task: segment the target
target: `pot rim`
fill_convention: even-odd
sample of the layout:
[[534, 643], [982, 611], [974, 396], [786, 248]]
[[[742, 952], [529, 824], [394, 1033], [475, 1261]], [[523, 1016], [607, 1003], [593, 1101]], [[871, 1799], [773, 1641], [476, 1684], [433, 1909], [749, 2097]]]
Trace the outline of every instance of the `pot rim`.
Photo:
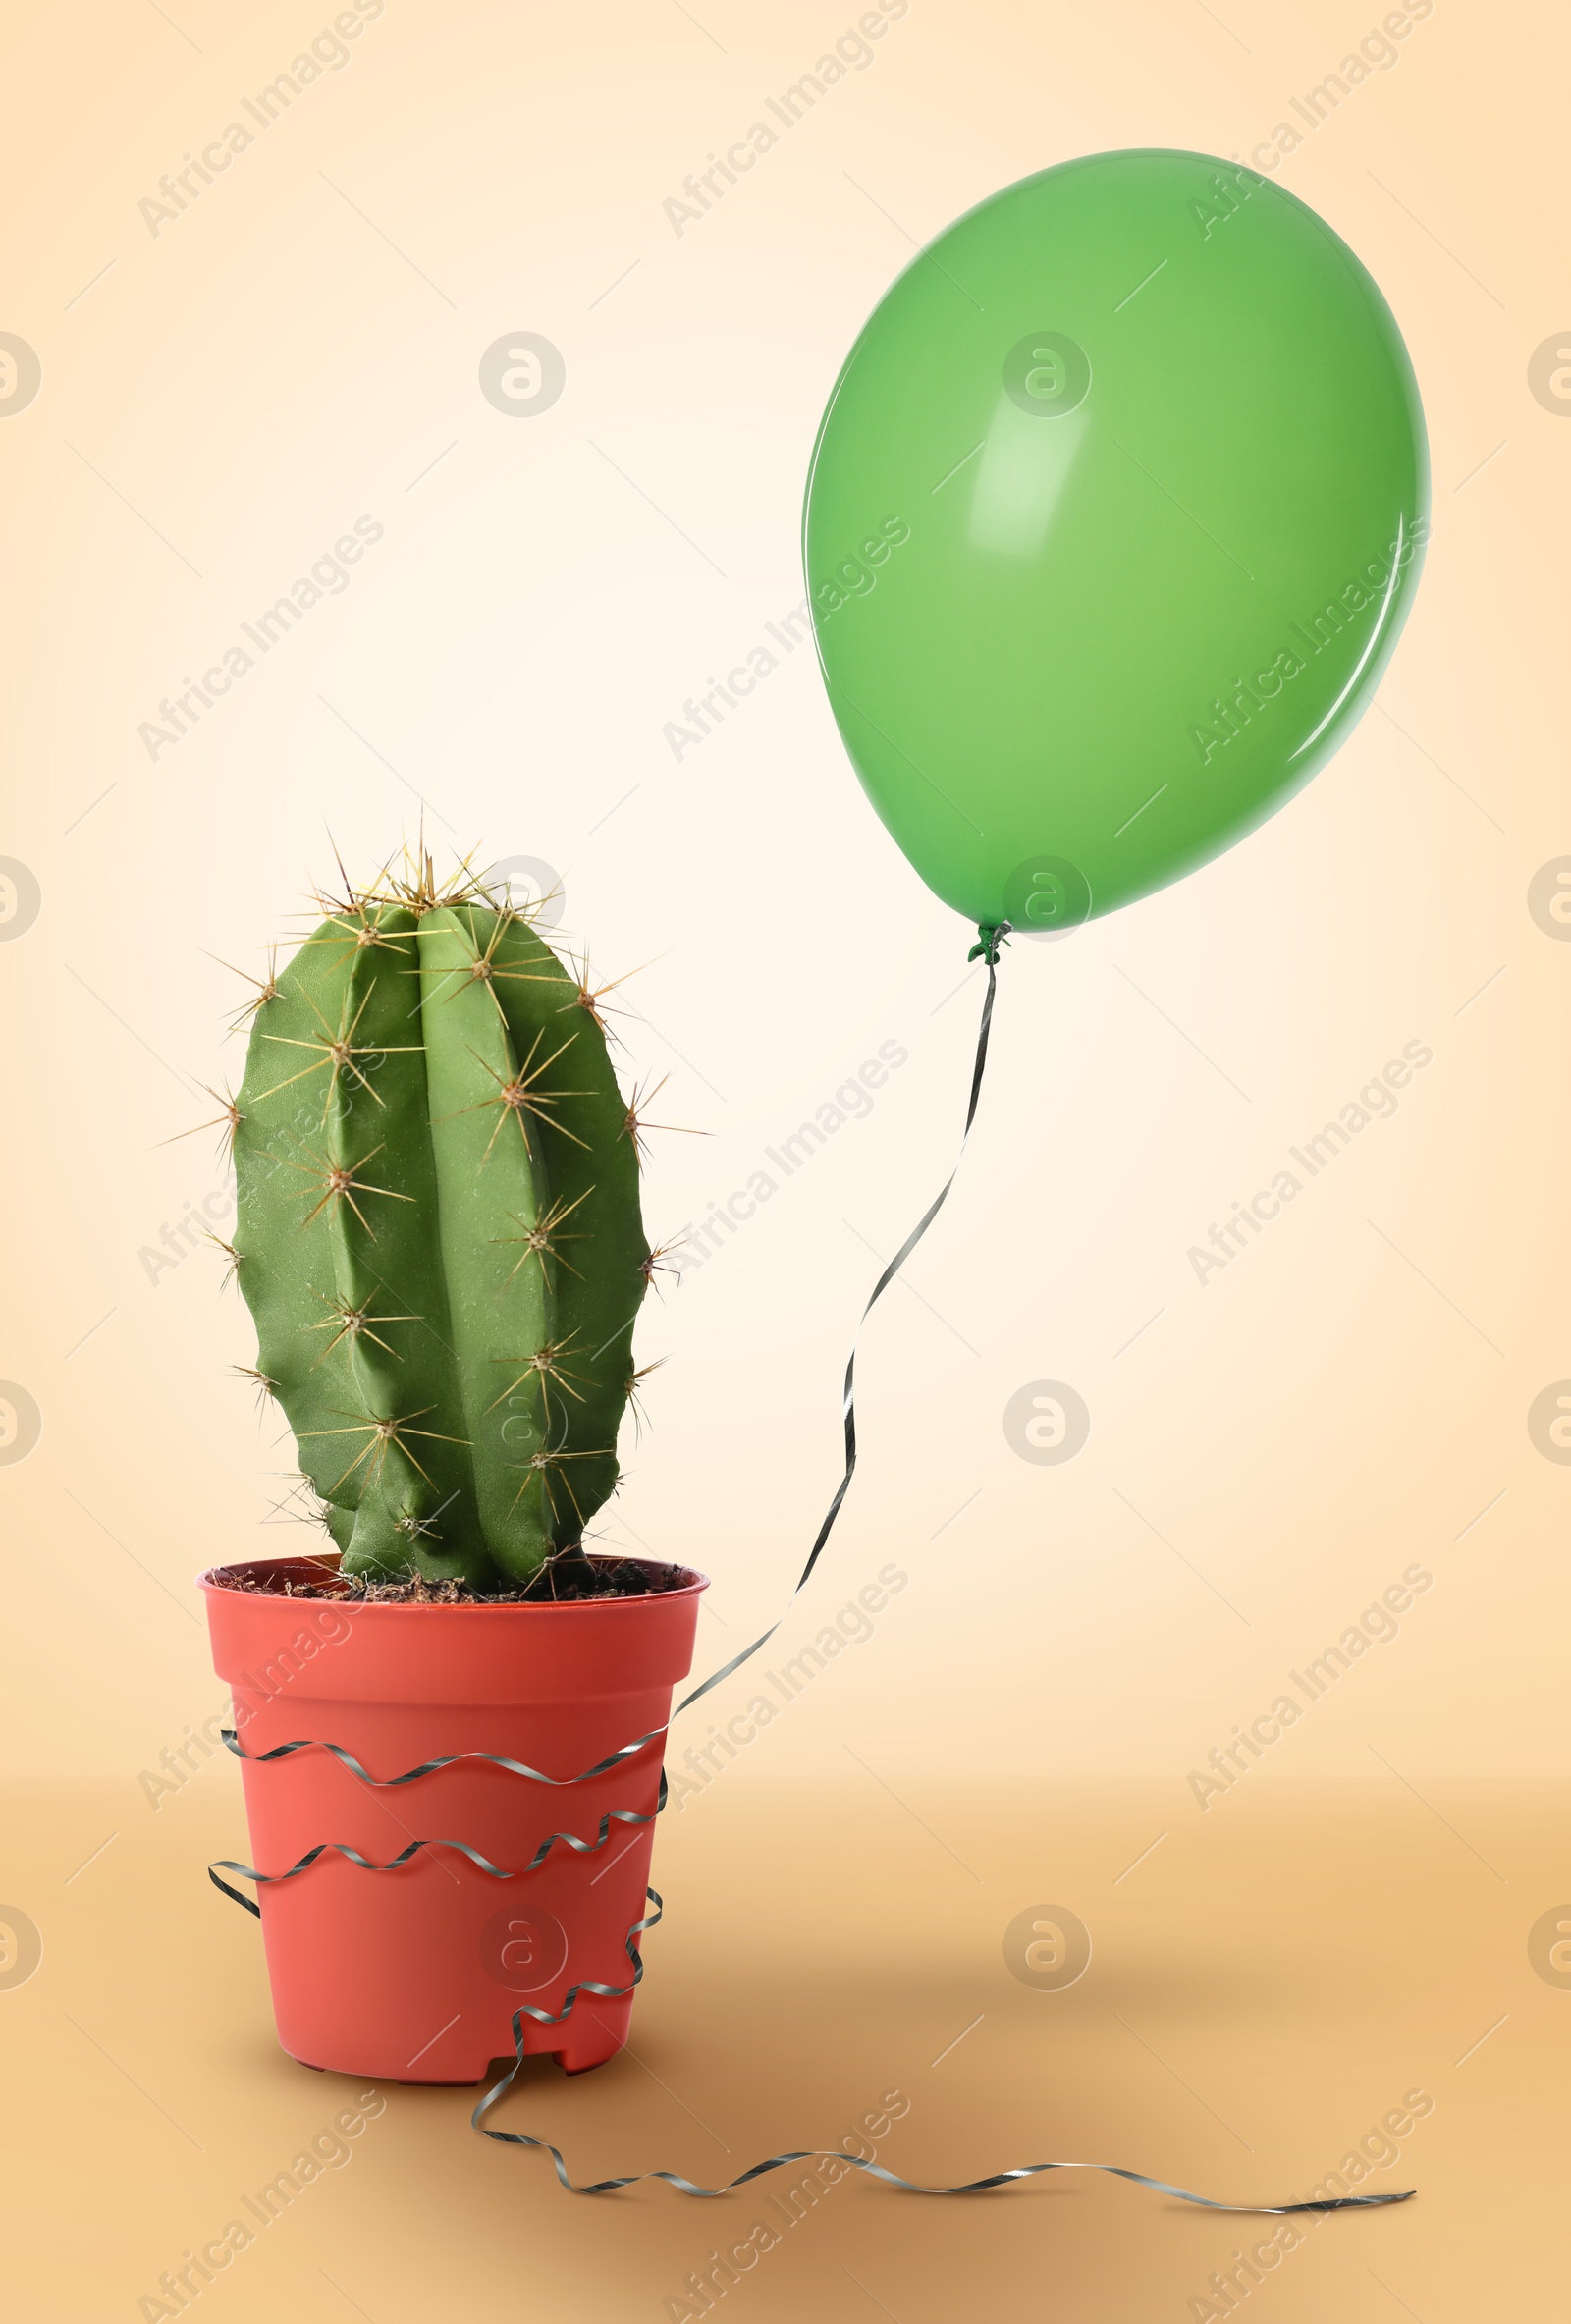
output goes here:
[[[709, 1576], [678, 1562], [636, 1555], [628, 1557], [619, 1554], [615, 1562], [634, 1564], [647, 1572], [686, 1574], [689, 1580], [676, 1588], [640, 1597], [586, 1598], [523, 1603], [483, 1601], [446, 1605], [429, 1602], [398, 1603], [352, 1600], [356, 1618], [445, 1614], [476, 1616], [590, 1615], [600, 1611], [663, 1604], [696, 1595], [711, 1586]], [[339, 1552], [234, 1560], [205, 1570], [195, 1577], [196, 1586], [207, 1594], [295, 1606], [313, 1602], [277, 1594], [234, 1589], [226, 1577], [281, 1568], [316, 1569], [325, 1579], [339, 1574]], [[336, 1594], [328, 1593], [318, 1603], [337, 1603]]]

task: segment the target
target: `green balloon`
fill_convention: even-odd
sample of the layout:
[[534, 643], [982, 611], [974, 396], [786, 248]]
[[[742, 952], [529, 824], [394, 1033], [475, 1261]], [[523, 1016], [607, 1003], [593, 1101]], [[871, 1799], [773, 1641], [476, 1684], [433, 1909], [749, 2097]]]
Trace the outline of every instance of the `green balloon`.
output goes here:
[[804, 509], [804, 566], [824, 676], [844, 743], [873, 805], [929, 887], [971, 920], [1050, 935], [1112, 910], [1196, 869], [1263, 821], [1326, 763], [1372, 699], [1417, 586], [1428, 530], [1429, 457], [1417, 382], [1394, 319], [1367, 270], [1322, 218], [1272, 181], [1198, 154], [1143, 149], [1070, 161], [1008, 187], [945, 230], [884, 296], [850, 352], [819, 428]]

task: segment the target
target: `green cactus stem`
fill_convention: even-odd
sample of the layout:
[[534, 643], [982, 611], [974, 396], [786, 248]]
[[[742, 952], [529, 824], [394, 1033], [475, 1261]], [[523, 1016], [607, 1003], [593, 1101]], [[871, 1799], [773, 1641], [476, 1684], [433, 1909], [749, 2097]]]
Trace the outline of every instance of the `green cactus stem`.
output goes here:
[[348, 1573], [460, 1577], [479, 1590], [528, 1582], [554, 1552], [570, 1549], [618, 1482], [617, 1435], [634, 1379], [631, 1333], [654, 1263], [640, 1219], [638, 1119], [617, 1085], [595, 994], [567, 968], [520, 913], [463, 875], [440, 889], [423, 854], [406, 877], [383, 879], [336, 903], [288, 967], [258, 984], [244, 1079], [232, 1113], [239, 1201], [232, 1255], [259, 1338], [253, 1374], [285, 1411]]

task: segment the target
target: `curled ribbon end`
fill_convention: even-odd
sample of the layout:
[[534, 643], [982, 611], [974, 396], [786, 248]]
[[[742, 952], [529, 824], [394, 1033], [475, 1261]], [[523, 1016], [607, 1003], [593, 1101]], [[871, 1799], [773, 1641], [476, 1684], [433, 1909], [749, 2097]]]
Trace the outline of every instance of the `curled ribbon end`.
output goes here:
[[1282, 2207], [1291, 2210], [1312, 2210], [1323, 2214], [1346, 2208], [1381, 2207], [1414, 2199], [1419, 2191], [1415, 2189], [1362, 2196], [1328, 2197], [1320, 2201]]

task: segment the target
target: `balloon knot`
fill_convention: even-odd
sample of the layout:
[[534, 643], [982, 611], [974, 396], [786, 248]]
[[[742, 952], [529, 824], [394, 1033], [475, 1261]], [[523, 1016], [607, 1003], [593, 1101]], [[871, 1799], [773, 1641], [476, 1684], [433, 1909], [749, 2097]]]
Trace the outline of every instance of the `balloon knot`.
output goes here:
[[1004, 921], [998, 924], [979, 924], [979, 942], [967, 954], [968, 963], [982, 957], [991, 970], [999, 964], [1001, 946], [1012, 932], [1010, 923]]

